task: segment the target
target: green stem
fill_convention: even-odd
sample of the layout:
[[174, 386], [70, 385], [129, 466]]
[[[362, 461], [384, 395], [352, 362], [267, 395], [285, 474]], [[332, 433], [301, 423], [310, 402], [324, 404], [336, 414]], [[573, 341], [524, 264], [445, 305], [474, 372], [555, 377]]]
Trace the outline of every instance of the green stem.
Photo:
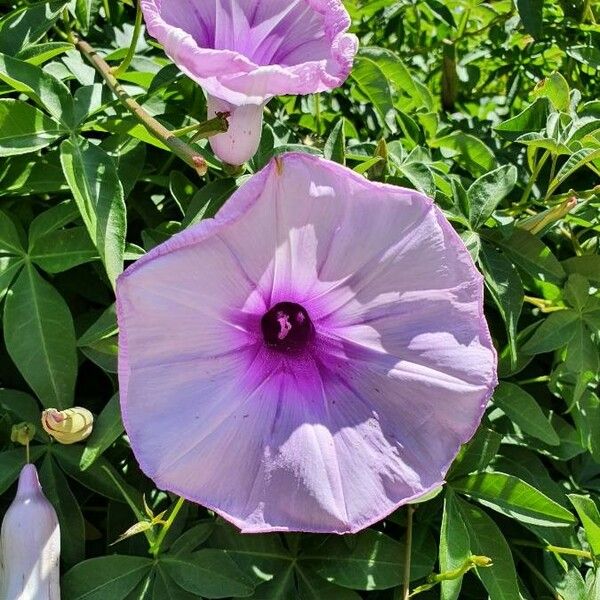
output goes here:
[[550, 156], [550, 152], [546, 151], [535, 167], [530, 178], [522, 196], [519, 202], [519, 205], [524, 205], [527, 201], [532, 190], [543, 167], [547, 160]]
[[575, 556], [589, 560], [592, 560], [592, 556], [590, 552], [582, 550], [572, 548], [560, 547], [552, 545], [545, 546], [545, 550], [555, 553], [559, 554]]
[[541, 376], [522, 380], [518, 381], [518, 385], [524, 385], [547, 382], [551, 380], [551, 376], [543, 375], [545, 376]]
[[136, 3], [136, 13], [133, 33], [131, 42], [127, 53], [123, 61], [117, 68], [113, 69], [113, 75], [117, 78], [127, 71], [128, 68], [135, 55], [141, 29], [142, 18], [141, 4], [139, 0]]
[[100, 74], [108, 86], [119, 100], [142, 125], [153, 135], [171, 149], [171, 151], [196, 171], [201, 177], [207, 173], [207, 163], [203, 158], [194, 148], [178, 138], [169, 130], [145, 111], [136, 100], [131, 97], [120, 84], [111, 71], [110, 67], [102, 57], [84, 40], [75, 38], [74, 43], [77, 48]]
[[111, 23], [111, 12], [109, 2], [108, 0], [102, 0], [103, 5], [105, 13], [106, 20]]
[[320, 95], [318, 92], [315, 96], [315, 108], [316, 116], [315, 114], [316, 124], [316, 132], [318, 137], [322, 136], [321, 135], [322, 127], [321, 116]]
[[[550, 174], [549, 176], [549, 180], [551, 183], [554, 179], [557, 163], [558, 155], [552, 154]], [[546, 194], [544, 198], [544, 202], [547, 202], [551, 195], [553, 190], [549, 187]]]
[[159, 554], [161, 546], [167, 534], [181, 509], [185, 501], [183, 497], [179, 497], [168, 518], [159, 533], [157, 537], [155, 542], [150, 549], [151, 554], [155, 557]]
[[407, 600], [410, 596], [410, 582], [411, 560], [412, 548], [413, 526], [413, 520], [414, 508], [410, 503], [407, 507], [407, 529], [406, 546], [404, 563], [403, 584], [403, 600]]

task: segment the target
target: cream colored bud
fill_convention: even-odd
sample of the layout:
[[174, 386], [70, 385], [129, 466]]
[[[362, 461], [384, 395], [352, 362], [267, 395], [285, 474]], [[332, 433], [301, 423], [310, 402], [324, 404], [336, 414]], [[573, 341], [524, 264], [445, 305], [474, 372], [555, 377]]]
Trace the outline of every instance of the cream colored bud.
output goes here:
[[5, 600], [60, 600], [59, 578], [60, 544], [60, 531], [56, 513], [53, 507], [44, 495], [39, 482], [35, 465], [28, 464], [23, 467], [19, 478], [17, 494], [7, 511], [2, 524], [0, 540], [0, 599]]
[[51, 408], [43, 411], [41, 420], [44, 430], [57, 441], [63, 444], [72, 444], [84, 440], [90, 435], [93, 425], [93, 414], [88, 410], [81, 407], [75, 407], [61, 411]]

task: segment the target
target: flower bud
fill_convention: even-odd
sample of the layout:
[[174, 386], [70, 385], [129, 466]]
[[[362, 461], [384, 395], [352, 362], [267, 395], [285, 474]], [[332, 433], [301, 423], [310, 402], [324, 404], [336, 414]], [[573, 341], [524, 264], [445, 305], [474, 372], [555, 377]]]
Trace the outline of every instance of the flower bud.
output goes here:
[[219, 113], [229, 113], [228, 121], [229, 125], [228, 131], [210, 137], [209, 140], [215, 155], [225, 163], [235, 166], [242, 165], [253, 157], [258, 149], [262, 132], [262, 128], [264, 104], [247, 104], [236, 106], [208, 94], [207, 101], [207, 111], [209, 120]]
[[18, 443], [24, 445], [28, 445], [34, 437], [36, 432], [36, 428], [34, 424], [27, 422], [23, 422], [12, 426], [11, 435], [11, 441], [14, 443]]
[[19, 478], [17, 494], [5, 515], [2, 525], [0, 540], [0, 564], [4, 573], [0, 578], [0, 597], [4, 600], [60, 600], [59, 577], [60, 543], [60, 531], [56, 512], [42, 492], [35, 466], [27, 463], [23, 468]]
[[44, 430], [57, 441], [63, 444], [72, 444], [84, 440], [90, 435], [93, 425], [93, 414], [88, 410], [81, 407], [75, 407], [62, 411], [52, 408], [43, 411], [41, 420]]

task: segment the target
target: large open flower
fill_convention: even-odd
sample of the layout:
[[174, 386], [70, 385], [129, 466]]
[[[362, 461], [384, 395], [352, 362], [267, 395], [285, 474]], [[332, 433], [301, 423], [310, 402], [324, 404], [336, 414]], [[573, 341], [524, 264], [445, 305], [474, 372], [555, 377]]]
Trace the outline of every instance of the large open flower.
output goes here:
[[307, 154], [288, 154], [274, 160], [236, 192], [215, 219], [199, 223], [149, 252], [120, 276], [117, 291], [121, 339], [119, 370], [123, 419], [136, 456], [143, 470], [160, 486], [211, 508], [247, 532], [290, 530], [343, 533], [356, 531], [382, 518], [401, 505], [439, 486], [460, 445], [473, 435], [496, 381], [495, 356], [482, 309], [482, 280], [460, 238], [428, 197], [412, 190], [374, 183], [341, 166]]
[[236, 165], [241, 164], [253, 156], [259, 145], [264, 104], [273, 96], [288, 94], [308, 94], [329, 90], [341, 85], [349, 74], [357, 45], [356, 37], [347, 33], [350, 19], [340, 0], [140, 0], [148, 30], [163, 46], [165, 51], [181, 70], [203, 87], [207, 94], [209, 118], [217, 112], [230, 112], [229, 132], [211, 137], [212, 150], [225, 162]]

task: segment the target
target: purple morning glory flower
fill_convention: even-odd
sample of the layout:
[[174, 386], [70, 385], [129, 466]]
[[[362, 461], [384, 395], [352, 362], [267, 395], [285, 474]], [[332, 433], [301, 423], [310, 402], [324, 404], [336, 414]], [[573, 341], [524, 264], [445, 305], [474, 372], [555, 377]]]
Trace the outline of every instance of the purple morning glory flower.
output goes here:
[[117, 296], [121, 341], [119, 369], [123, 418], [134, 452], [143, 470], [160, 486], [213, 509], [245, 532], [288, 530], [352, 533], [381, 519], [401, 505], [439, 486], [458, 448], [474, 434], [496, 382], [496, 357], [483, 313], [482, 279], [462, 241], [430, 199], [412, 190], [371, 182], [342, 166], [307, 154], [288, 154], [275, 159], [234, 194], [214, 220], [206, 220], [178, 234], [137, 261], [118, 279]]
[[267, 101], [277, 95], [315, 93], [332, 89], [342, 84], [350, 72], [357, 47], [357, 37], [347, 33], [350, 23], [349, 16], [340, 0], [140, 0], [149, 33], [163, 45], [165, 51], [183, 72], [203, 87], [207, 94], [209, 119], [219, 112], [230, 112], [229, 131], [212, 137], [210, 141], [214, 151], [224, 162], [235, 165], [243, 164], [255, 154], [260, 140], [263, 109]]

